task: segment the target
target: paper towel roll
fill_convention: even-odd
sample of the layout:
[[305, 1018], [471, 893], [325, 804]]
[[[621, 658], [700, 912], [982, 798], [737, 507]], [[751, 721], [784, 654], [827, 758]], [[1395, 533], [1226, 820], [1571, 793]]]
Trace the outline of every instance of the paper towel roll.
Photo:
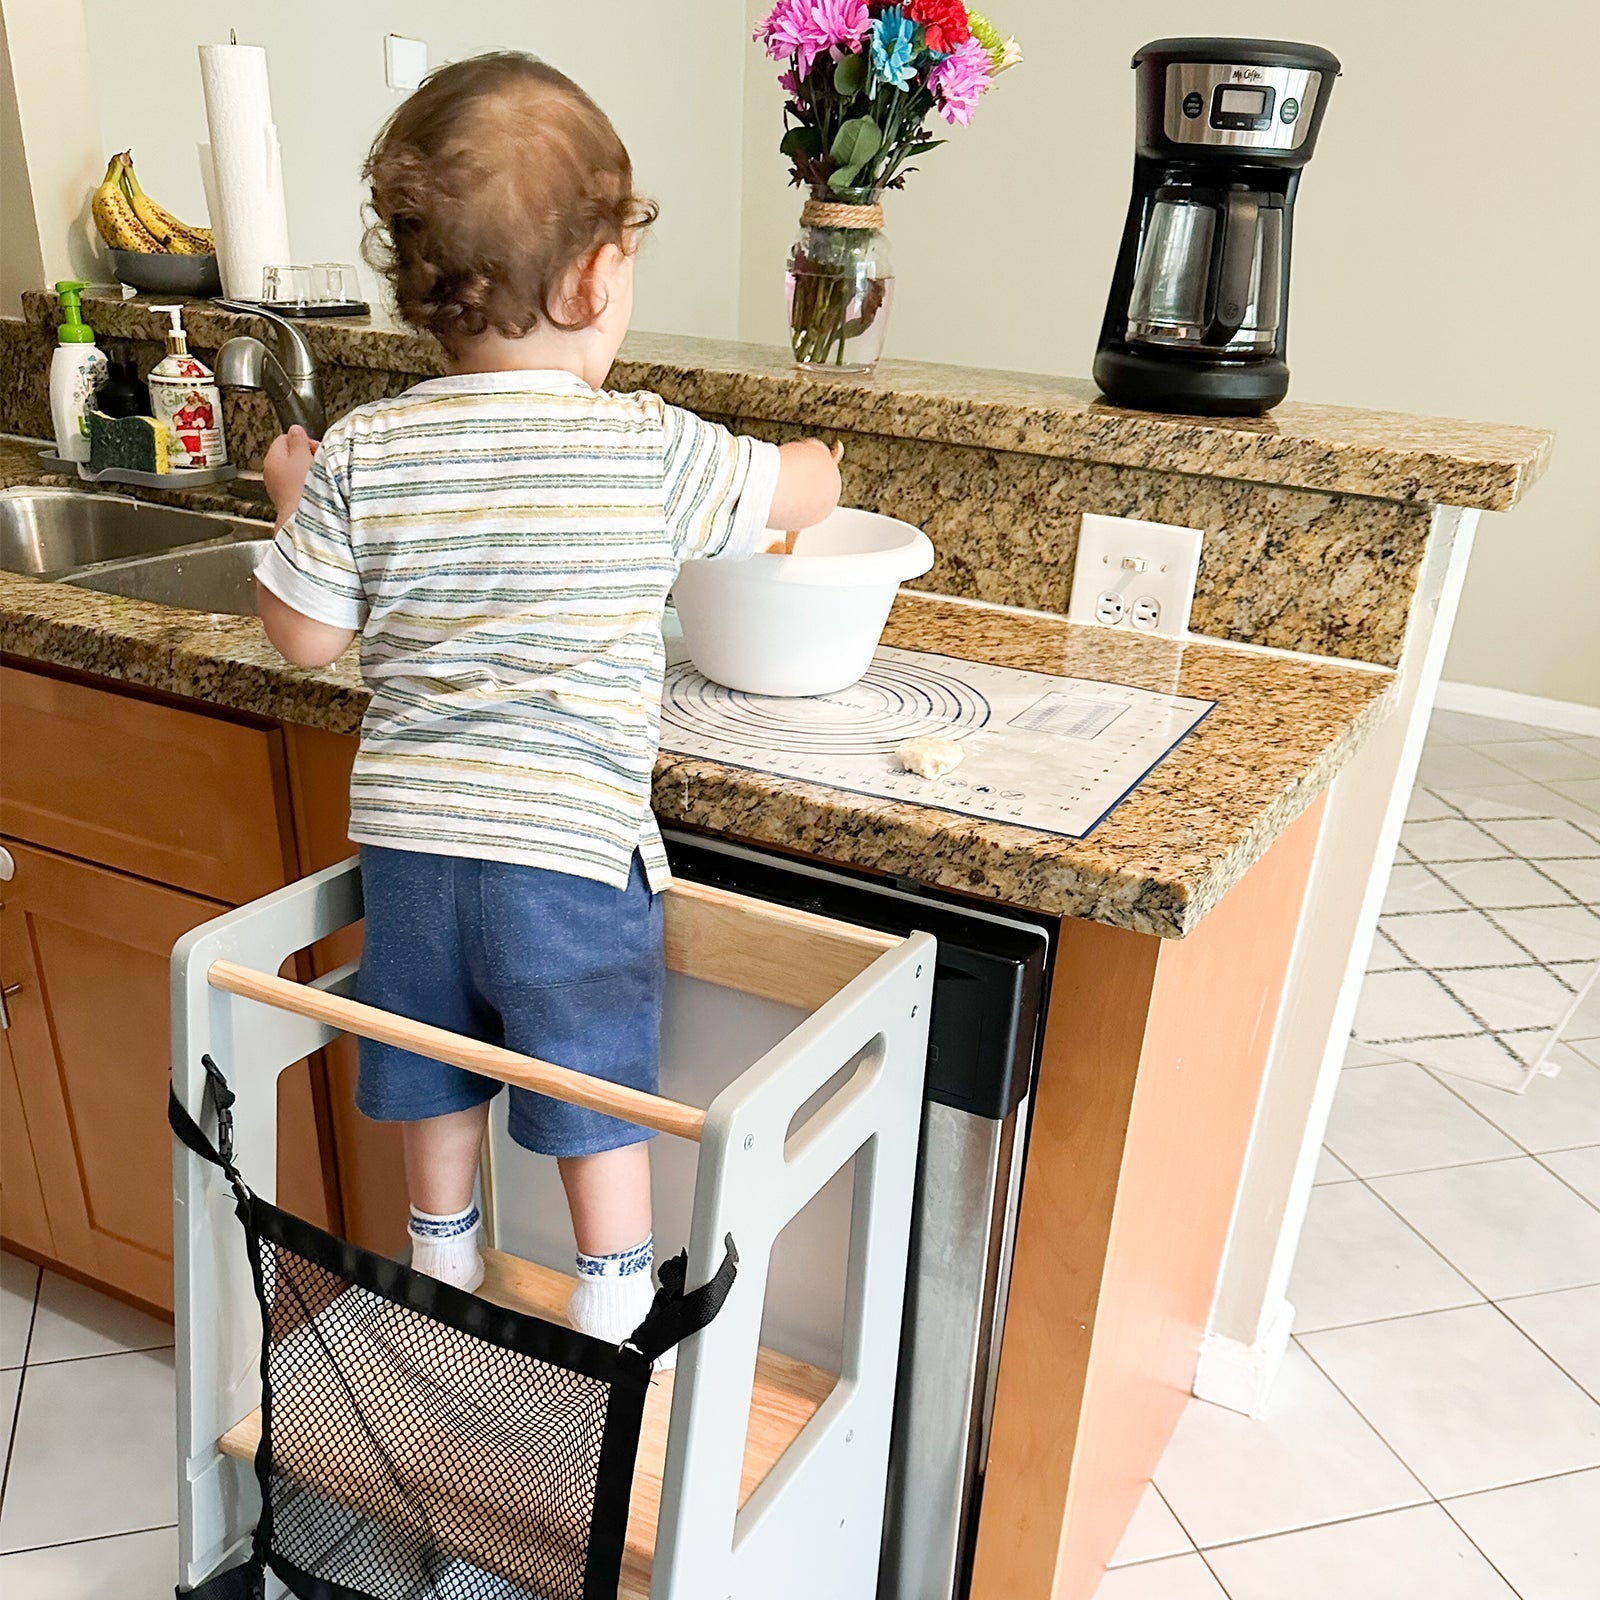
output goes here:
[[208, 193], [224, 292], [229, 298], [260, 299], [263, 267], [292, 263], [277, 132], [272, 116], [265, 52], [260, 46], [200, 45], [199, 54], [209, 134], [210, 181]]

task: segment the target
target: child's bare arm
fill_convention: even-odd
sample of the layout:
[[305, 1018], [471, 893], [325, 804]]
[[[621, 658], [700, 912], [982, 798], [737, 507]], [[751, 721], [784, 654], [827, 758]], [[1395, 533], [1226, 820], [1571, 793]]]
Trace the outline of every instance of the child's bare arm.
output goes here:
[[[256, 585], [258, 612], [270, 642], [293, 665], [311, 668], [328, 666], [339, 657], [355, 636], [354, 631], [320, 622], [293, 608], [259, 580]], [[263, 480], [277, 512], [276, 526], [281, 527], [297, 509], [319, 446], [297, 424], [271, 443], [263, 465]]]
[[781, 445], [778, 483], [767, 522], [769, 528], [782, 530], [803, 529], [823, 520], [838, 504], [841, 488], [838, 466], [839, 447], [830, 447], [818, 438]]
[[328, 666], [339, 657], [355, 637], [355, 630], [338, 628], [315, 620], [294, 609], [258, 581], [257, 586], [258, 612], [269, 640], [283, 657], [295, 666], [314, 668]]

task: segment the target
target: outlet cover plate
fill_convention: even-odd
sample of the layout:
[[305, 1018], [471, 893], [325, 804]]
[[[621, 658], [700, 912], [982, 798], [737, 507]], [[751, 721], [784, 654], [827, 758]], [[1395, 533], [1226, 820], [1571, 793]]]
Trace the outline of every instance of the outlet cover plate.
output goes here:
[[1072, 622], [1108, 626], [1124, 631], [1175, 638], [1187, 636], [1203, 536], [1198, 529], [1085, 512], [1081, 518], [1068, 618]]

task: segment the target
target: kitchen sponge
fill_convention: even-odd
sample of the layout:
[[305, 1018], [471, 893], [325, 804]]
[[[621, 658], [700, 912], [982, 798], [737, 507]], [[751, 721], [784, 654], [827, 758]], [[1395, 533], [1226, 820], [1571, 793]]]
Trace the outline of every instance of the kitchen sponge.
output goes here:
[[168, 432], [164, 424], [150, 416], [112, 417], [92, 407], [87, 412], [90, 447], [89, 467], [92, 472], [114, 469], [164, 475], [170, 471]]

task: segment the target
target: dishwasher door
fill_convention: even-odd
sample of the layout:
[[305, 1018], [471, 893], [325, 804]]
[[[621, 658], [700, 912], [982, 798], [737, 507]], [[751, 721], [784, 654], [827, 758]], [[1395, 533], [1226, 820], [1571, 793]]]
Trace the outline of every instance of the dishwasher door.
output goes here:
[[[1008, 910], [991, 911], [910, 884], [894, 883], [673, 831], [666, 836], [674, 871], [681, 876], [896, 934], [925, 930], [938, 940], [926, 1084], [879, 1586], [879, 1600], [959, 1600], [967, 1592], [1015, 1224], [1029, 1101], [1045, 1002], [1051, 920]], [[817, 1363], [832, 1353], [816, 1341], [842, 1314], [826, 1264], [839, 1255], [825, 1230], [848, 1227], [848, 1197], [840, 1192], [832, 1219], [817, 1215], [818, 1233], [791, 1241], [793, 1256], [774, 1268], [768, 1308], [779, 1312], [771, 1341]], [[785, 1279], [793, 1297], [778, 1307], [770, 1297]]]

